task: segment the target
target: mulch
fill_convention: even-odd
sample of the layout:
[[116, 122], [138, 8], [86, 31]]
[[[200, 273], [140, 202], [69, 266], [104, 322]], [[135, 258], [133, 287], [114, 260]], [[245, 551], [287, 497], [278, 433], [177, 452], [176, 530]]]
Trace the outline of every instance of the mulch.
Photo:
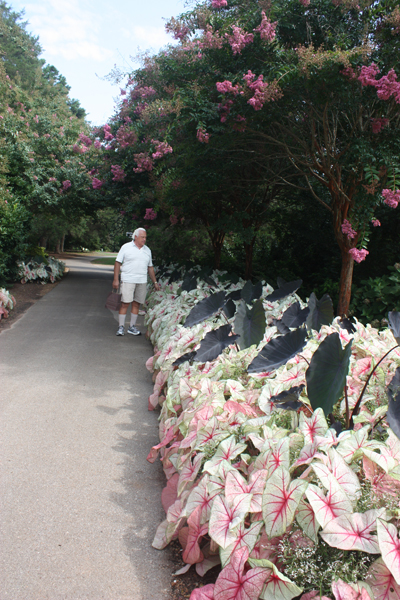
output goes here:
[[8, 287], [9, 291], [14, 297], [16, 301], [16, 305], [9, 313], [8, 318], [2, 318], [0, 321], [0, 333], [4, 330], [8, 329], [38, 300], [57, 286], [59, 282], [42, 284], [35, 282], [30, 282], [23, 284], [16, 282]]

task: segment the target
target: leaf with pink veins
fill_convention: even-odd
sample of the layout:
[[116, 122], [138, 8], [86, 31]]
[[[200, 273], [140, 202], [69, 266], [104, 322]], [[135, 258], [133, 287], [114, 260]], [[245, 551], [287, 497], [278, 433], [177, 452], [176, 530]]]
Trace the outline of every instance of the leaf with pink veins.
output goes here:
[[328, 430], [328, 424], [327, 424], [323, 410], [319, 408], [317, 408], [309, 419], [302, 411], [300, 414], [299, 430], [304, 436], [306, 444], [312, 444], [315, 440], [316, 436], [324, 436]]
[[168, 511], [169, 507], [173, 505], [176, 500], [178, 495], [177, 492], [177, 488], [179, 476], [176, 472], [167, 482], [166, 487], [162, 490], [161, 497], [162, 505], [166, 514]]
[[345, 550], [358, 550], [373, 554], [379, 554], [378, 538], [370, 533], [376, 529], [376, 519], [385, 515], [385, 509], [373, 509], [362, 513], [357, 513], [345, 515], [336, 518], [326, 525], [324, 529], [320, 534], [326, 543], [330, 546]]
[[339, 436], [339, 443], [337, 447], [337, 452], [340, 454], [347, 464], [359, 460], [362, 456], [362, 448], [370, 443], [368, 441], [370, 426], [366, 426], [357, 431], [348, 431], [342, 432]]
[[216, 566], [221, 564], [220, 558], [218, 554], [216, 555], [211, 555], [207, 558], [204, 559], [201, 563], [197, 563], [196, 566], [196, 570], [197, 574], [201, 577], [205, 577], [204, 576], [208, 571]]
[[219, 422], [216, 417], [212, 417], [204, 427], [198, 430], [197, 435], [197, 439], [195, 449], [199, 450], [203, 449], [205, 445], [209, 444], [210, 442], [215, 443], [219, 442], [228, 437], [229, 437], [229, 433], [225, 431], [221, 431], [221, 426]]
[[382, 443], [382, 447], [379, 447], [380, 453], [374, 451], [364, 447], [363, 451], [364, 455], [374, 462], [380, 467], [387, 473], [393, 470], [398, 466], [398, 462], [391, 454], [390, 449], [386, 447]]
[[268, 571], [261, 567], [253, 568], [245, 572], [245, 564], [249, 555], [247, 548], [240, 548], [233, 554], [231, 562], [222, 570], [216, 582], [214, 592], [214, 600], [258, 600], [265, 581]]
[[268, 536], [272, 537], [284, 534], [294, 518], [296, 510], [301, 500], [308, 485], [308, 482], [297, 479], [292, 482], [289, 472], [280, 466], [267, 481], [264, 491], [263, 498], [263, 517], [265, 524], [265, 529]]
[[223, 485], [221, 491], [215, 490], [211, 493], [208, 488], [209, 476], [207, 475], [202, 477], [195, 487], [191, 491], [184, 509], [184, 513], [187, 517], [199, 507], [200, 507], [201, 517], [201, 522], [204, 523], [208, 521], [210, 516], [212, 500], [217, 495], [223, 491]]
[[306, 491], [306, 495], [309, 502], [315, 513], [316, 518], [321, 527], [325, 528], [328, 523], [333, 519], [342, 515], [353, 512], [352, 506], [347, 496], [341, 487], [332, 476], [329, 483], [329, 487], [326, 496], [320, 488], [314, 485], [310, 484]]
[[320, 596], [320, 592], [315, 590], [311, 590], [313, 591], [308, 592], [300, 597], [300, 600], [332, 600], [332, 599], [325, 596]]
[[280, 440], [279, 440], [277, 444], [271, 447], [270, 453], [268, 459], [267, 468], [271, 473], [275, 471], [278, 467], [282, 467], [289, 470], [290, 463], [289, 448], [290, 441], [288, 437], [286, 437]]
[[221, 442], [218, 447], [217, 450], [212, 459], [208, 460], [204, 465], [204, 471], [205, 471], [211, 474], [216, 474], [218, 470], [219, 465], [224, 461], [233, 461], [236, 457], [247, 449], [247, 444], [238, 443], [236, 440], [236, 436], [232, 435]]
[[291, 472], [299, 466], [306, 465], [310, 464], [313, 459], [318, 452], [318, 447], [316, 442], [311, 443], [313, 444], [308, 444], [304, 446], [301, 450], [299, 455], [296, 461], [291, 465], [290, 470]]
[[336, 600], [371, 600], [371, 599], [368, 593], [363, 599], [362, 594], [352, 588], [348, 583], [344, 582], [340, 579], [339, 580], [332, 582], [332, 591]]
[[[345, 469], [340, 470], [336, 469], [335, 472], [340, 477], [340, 481], [335, 477], [330, 468], [322, 463], [311, 463], [312, 468], [324, 487], [328, 490], [329, 489], [332, 478], [337, 481], [350, 500], [350, 501], [355, 502], [357, 501], [357, 493], [361, 487], [358, 479], [354, 472], [346, 465], [346, 467], [349, 471]], [[354, 479], [354, 476], [357, 480], [357, 483]], [[345, 465], [344, 460], [343, 463]]]
[[[317, 542], [318, 535], [318, 531], [320, 527], [315, 515], [315, 513], [311, 505], [307, 503], [303, 500], [300, 501], [296, 515], [296, 520], [299, 525], [303, 531], [309, 538], [315, 542]], [[307, 495], [307, 489], [306, 492]]]
[[204, 586], [203, 587], [194, 589], [191, 594], [189, 600], [214, 600], [214, 594], [215, 584], [208, 584]]
[[299, 587], [282, 573], [279, 570], [271, 561], [263, 559], [261, 560], [249, 558], [249, 564], [254, 567], [265, 567], [267, 571], [267, 576], [260, 598], [263, 600], [291, 600], [299, 595], [304, 589]]
[[378, 518], [377, 523], [377, 530], [379, 547], [384, 561], [389, 570], [393, 576], [397, 584], [400, 584], [400, 541], [398, 537], [398, 531], [395, 525], [386, 522]]
[[260, 512], [262, 509], [261, 505], [262, 501], [262, 495], [266, 480], [268, 476], [268, 471], [264, 470], [254, 471], [251, 476], [248, 484], [246, 481], [238, 471], [232, 471], [227, 474], [225, 486], [225, 495], [228, 501], [232, 501], [234, 497], [240, 494], [250, 494], [251, 496], [250, 512]]
[[251, 553], [256, 543], [263, 525], [263, 521], [257, 521], [259, 522], [252, 523], [248, 529], [245, 528], [244, 524], [240, 525], [238, 532], [238, 536], [235, 542], [224, 549], [220, 547], [220, 557], [222, 566], [225, 567], [230, 560], [231, 555], [239, 548], [247, 547], [249, 553]]
[[397, 584], [393, 576], [385, 564], [382, 558], [378, 558], [370, 567], [366, 577], [366, 581], [370, 586], [374, 595], [375, 600], [400, 600], [400, 585]]
[[182, 557], [183, 561], [190, 564], [200, 563], [205, 559], [200, 548], [199, 544], [203, 536], [207, 534], [208, 530], [208, 524], [201, 525], [200, 520], [200, 506], [191, 515], [188, 520], [188, 531], [185, 548]]
[[182, 492], [188, 485], [194, 481], [199, 471], [202, 464], [202, 460], [204, 456], [202, 453], [198, 453], [193, 459], [193, 463], [191, 457], [187, 459], [180, 473], [179, 478], [177, 490], [179, 496]]
[[238, 531], [241, 524], [243, 524], [245, 518], [249, 511], [251, 499], [248, 494], [242, 494], [235, 497], [230, 504], [225, 497], [219, 496], [215, 498], [212, 506], [209, 527], [209, 534], [211, 538], [223, 548], [227, 548], [231, 544], [235, 542], [238, 536]]

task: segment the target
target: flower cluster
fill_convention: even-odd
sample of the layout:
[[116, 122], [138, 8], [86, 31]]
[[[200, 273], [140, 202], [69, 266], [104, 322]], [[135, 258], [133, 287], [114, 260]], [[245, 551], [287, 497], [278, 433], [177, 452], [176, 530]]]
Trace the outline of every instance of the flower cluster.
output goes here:
[[70, 180], [66, 180], [62, 182], [63, 189], [64, 191], [70, 188], [71, 186], [71, 182]]
[[11, 295], [9, 291], [4, 288], [0, 288], [0, 321], [2, 317], [7, 318], [9, 314], [9, 310], [13, 309], [16, 303], [15, 298]]
[[228, 6], [228, 4], [227, 0], [211, 0], [212, 7], [215, 8], [223, 8]]
[[104, 131], [104, 139], [108, 141], [115, 139], [111, 132], [111, 128], [110, 125], [106, 124], [103, 129]]
[[197, 132], [196, 136], [199, 141], [203, 143], [208, 143], [209, 141], [209, 133], [207, 133], [205, 129], [201, 128], [200, 127], [197, 131]]
[[101, 141], [97, 139], [96, 139], [94, 143], [94, 147], [97, 149], [101, 149], [102, 145], [101, 146]]
[[389, 16], [384, 19], [385, 23], [386, 23], [393, 27], [392, 34], [393, 35], [399, 34], [400, 32], [400, 8], [396, 7], [393, 11], [390, 16]]
[[234, 85], [228, 80], [226, 80], [222, 82], [217, 82], [216, 85], [217, 90], [222, 93], [233, 93], [236, 97], [240, 92], [240, 88], [238, 85]]
[[168, 154], [173, 152], [173, 150], [171, 146], [166, 142], [161, 142], [157, 140], [151, 140], [151, 141], [155, 146], [155, 151], [156, 152], [152, 153], [152, 157], [154, 160], [159, 159]]
[[382, 226], [381, 225], [381, 224], [379, 220], [378, 219], [374, 219], [371, 221], [373, 226], [376, 227]]
[[375, 134], [379, 133], [382, 129], [388, 125], [389, 121], [389, 119], [385, 118], [372, 118], [371, 121], [372, 130], [374, 134]]
[[165, 27], [167, 32], [172, 34], [174, 38], [182, 42], [187, 39], [190, 32], [190, 28], [179, 20], [172, 17], [168, 22]]
[[101, 188], [104, 183], [104, 181], [100, 180], [97, 178], [93, 178], [92, 183], [92, 188], [96, 190]]
[[140, 87], [139, 86], [134, 88], [131, 92], [131, 96], [132, 100], [148, 98], [156, 94], [156, 90], [150, 86], [146, 86]]
[[352, 239], [356, 237], [357, 233], [352, 227], [350, 223], [346, 218], [342, 223], [341, 228], [342, 232], [350, 239]]
[[153, 162], [148, 153], [144, 152], [142, 153], [134, 154], [134, 158], [138, 167], [132, 170], [136, 173], [141, 173], [146, 171], [150, 172], [153, 168]]
[[390, 69], [387, 76], [383, 76], [377, 81], [376, 76], [381, 72], [375, 63], [372, 63], [368, 66], [362, 66], [360, 74], [358, 78], [363, 87], [369, 85], [376, 88], [377, 92], [378, 98], [382, 100], [387, 100], [392, 97], [394, 97], [396, 102], [400, 104], [400, 82], [397, 81], [397, 75], [393, 69]]
[[299, 0], [303, 7], [307, 8], [310, 4], [310, 0]]
[[400, 201], [400, 191], [398, 188], [397, 190], [383, 189], [382, 191], [382, 195], [384, 199], [385, 204], [392, 208], [396, 208], [398, 204]]
[[220, 103], [218, 106], [218, 110], [219, 110], [221, 114], [221, 118], [220, 120], [222, 123], [226, 122], [226, 121], [231, 109], [232, 104], [233, 106], [233, 101], [231, 100], [227, 100], [225, 104]]
[[269, 20], [264, 11], [262, 11], [262, 19], [261, 23], [258, 27], [254, 29], [254, 33], [255, 32], [261, 33], [260, 34], [261, 39], [265, 41], [270, 42], [274, 39], [276, 34], [275, 32], [277, 24], [277, 21], [272, 23]]
[[83, 145], [89, 147], [92, 145], [92, 141], [91, 138], [86, 135], [82, 133], [80, 133], [79, 136], [79, 138]]
[[213, 32], [212, 26], [208, 24], [201, 39], [198, 43], [199, 49], [207, 49], [205, 48], [214, 49], [218, 49], [222, 48], [223, 43], [223, 39], [219, 35], [218, 31]]
[[232, 26], [232, 35], [224, 34], [229, 43], [232, 49], [234, 54], [240, 54], [243, 49], [247, 44], [251, 43], [254, 39], [254, 34], [246, 32], [238, 26]]
[[111, 171], [113, 175], [112, 181], [122, 181], [125, 179], [126, 175], [124, 171], [120, 165], [111, 165]]
[[124, 149], [135, 144], [137, 140], [137, 136], [135, 131], [127, 127], [127, 125], [122, 125], [118, 130], [116, 134], [116, 138], [119, 145], [121, 149]]
[[254, 82], [255, 75], [250, 70], [243, 77], [247, 85], [254, 93], [254, 95], [248, 102], [256, 111], [261, 110], [265, 102], [275, 100], [282, 96], [282, 94], [276, 82], [269, 83], [263, 81], [263, 77], [262, 73]]
[[146, 211], [144, 218], [146, 220], [153, 220], [157, 218], [157, 213], [152, 209], [154, 208], [147, 208]]
[[359, 263], [363, 261], [369, 253], [366, 249], [364, 249], [358, 250], [357, 248], [353, 248], [348, 251], [348, 252], [357, 263]]

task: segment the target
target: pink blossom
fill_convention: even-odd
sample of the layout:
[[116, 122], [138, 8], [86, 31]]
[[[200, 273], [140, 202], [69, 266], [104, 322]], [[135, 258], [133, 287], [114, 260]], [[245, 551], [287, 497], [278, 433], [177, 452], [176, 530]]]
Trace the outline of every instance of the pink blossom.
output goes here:
[[156, 94], [156, 90], [155, 90], [151, 87], [146, 86], [142, 87], [135, 87], [131, 92], [131, 97], [133, 100], [138, 99], [143, 99], [152, 96]]
[[157, 140], [151, 140], [152, 143], [155, 144], [155, 152], [151, 155], [154, 160], [162, 158], [165, 155], [173, 152], [172, 148], [168, 143], [164, 142], [160, 142]]
[[224, 105], [220, 104], [219, 104], [218, 108], [219, 110], [222, 114], [220, 121], [222, 122], [226, 122], [227, 116], [229, 115], [231, 107], [233, 103], [233, 101], [232, 100], [228, 100]]
[[355, 248], [353, 248], [348, 251], [349, 253], [356, 262], [359, 263], [363, 261], [369, 253], [367, 250], [363, 249], [359, 250]]
[[248, 33], [243, 30], [237, 26], [232, 26], [232, 35], [225, 34], [225, 36], [231, 46], [234, 54], [240, 54], [243, 49], [246, 45], [254, 41], [254, 36], [252, 33]]
[[122, 95], [126, 95], [126, 90], [121, 88], [120, 89], [120, 94]]
[[396, 208], [398, 204], [400, 201], [400, 189], [393, 191], [389, 189], [385, 189], [383, 190], [382, 191], [382, 195], [384, 199], [385, 204], [392, 208]]
[[[259, 32], [262, 40], [270, 42], [274, 39], [276, 34], [275, 32], [277, 24], [277, 21], [273, 23], [270, 22], [264, 11], [261, 12], [262, 18], [261, 24], [258, 27], [254, 29], [254, 32]], [[303, 0], [303, 2], [309, 2], [309, 0]]]
[[101, 142], [99, 140], [95, 140], [94, 145], [94, 146], [96, 149], [100, 149], [102, 146], [101, 147]]
[[126, 125], [122, 125], [118, 130], [116, 134], [116, 138], [121, 148], [124, 149], [127, 147], [132, 146], [137, 142], [137, 136], [135, 130], [129, 129]]
[[388, 125], [389, 121], [389, 119], [385, 118], [372, 118], [371, 121], [372, 130], [374, 134], [375, 134], [379, 133], [382, 129]]
[[175, 225], [178, 221], [178, 217], [175, 215], [171, 215], [169, 218], [171, 225]]
[[124, 119], [125, 123], [130, 124], [128, 123], [132, 123], [132, 119], [128, 116], [127, 115]]
[[104, 131], [104, 139], [106, 140], [110, 140], [114, 139], [114, 137], [111, 132], [111, 127], [107, 124], [106, 124], [103, 129]]
[[120, 165], [111, 165], [111, 171], [113, 175], [113, 181], [122, 181], [125, 179], [126, 175], [124, 171]]
[[300, 5], [301, 3], [304, 7], [308, 7], [310, 3], [310, 0], [298, 0], [300, 1]]
[[269, 84], [263, 81], [263, 76], [262, 74], [253, 82], [255, 75], [249, 70], [247, 74], [243, 76], [249, 88], [254, 91], [254, 95], [248, 102], [256, 111], [261, 110], [265, 102], [276, 99], [281, 96], [281, 92], [276, 84]]
[[50, 134], [47, 133], [43, 135], [44, 138], [49, 139], [51, 137]]
[[148, 153], [141, 153], [137, 154], [134, 154], [134, 158], [138, 166], [132, 170], [136, 173], [141, 173], [145, 171], [152, 171], [153, 167], [153, 163], [151, 158], [149, 157]]
[[66, 180], [62, 182], [63, 188], [63, 190], [66, 190], [71, 187], [71, 182], [70, 180]]
[[48, 181], [51, 182], [55, 182], [58, 180], [54, 177], [50, 177]]
[[101, 188], [104, 183], [104, 181], [102, 181], [97, 178], [93, 178], [92, 183], [92, 188], [96, 190]]
[[341, 74], [351, 80], [355, 79], [357, 78], [357, 74], [351, 66], [347, 67], [346, 67], [341, 70]]
[[357, 232], [353, 229], [350, 223], [346, 218], [342, 223], [341, 228], [342, 232], [350, 239], [352, 239], [356, 237], [357, 236]]
[[89, 137], [82, 133], [80, 133], [79, 136], [80, 141], [86, 146], [89, 147], [92, 145], [92, 141]]
[[203, 143], [208, 143], [209, 141], [209, 135], [204, 128], [199, 128], [196, 135], [198, 140]]
[[215, 8], [223, 8], [227, 6], [228, 6], [228, 4], [227, 0], [212, 0], [212, 7]]
[[375, 63], [371, 63], [370, 67], [365, 65], [361, 67], [361, 72], [358, 78], [362, 85], [363, 86], [372, 85], [374, 86], [376, 82], [376, 77], [380, 71]]
[[156, 219], [157, 215], [157, 213], [152, 209], [154, 208], [147, 208], [146, 211], [144, 218], [146, 220], [152, 220]]
[[35, 138], [39, 138], [39, 134], [36, 132], [33, 133], [33, 134]]
[[198, 45], [199, 49], [207, 49], [205, 48], [214, 49], [218, 49], [222, 48], [223, 43], [223, 39], [219, 35], [218, 31], [213, 32], [211, 25], [208, 24], [205, 30], [202, 38]]
[[217, 90], [222, 93], [232, 93], [236, 96], [238, 94], [239, 94], [240, 89], [238, 85], [232, 85], [232, 83], [228, 80], [223, 81], [225, 82], [217, 82], [216, 85]]
[[39, 179], [38, 178], [35, 174], [33, 177], [33, 178], [35, 181]]
[[372, 225], [375, 227], [377, 227], [381, 226], [381, 224], [379, 220], [377, 219], [373, 219], [372, 221]]

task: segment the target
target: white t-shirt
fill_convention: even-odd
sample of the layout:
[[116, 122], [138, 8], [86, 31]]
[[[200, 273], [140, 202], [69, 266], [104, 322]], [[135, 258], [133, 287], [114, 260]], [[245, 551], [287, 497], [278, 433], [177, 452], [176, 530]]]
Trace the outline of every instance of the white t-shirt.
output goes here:
[[122, 246], [117, 256], [116, 261], [121, 263], [121, 281], [129, 283], [147, 283], [148, 268], [153, 266], [151, 250], [145, 245], [139, 249], [133, 241], [127, 243]]

